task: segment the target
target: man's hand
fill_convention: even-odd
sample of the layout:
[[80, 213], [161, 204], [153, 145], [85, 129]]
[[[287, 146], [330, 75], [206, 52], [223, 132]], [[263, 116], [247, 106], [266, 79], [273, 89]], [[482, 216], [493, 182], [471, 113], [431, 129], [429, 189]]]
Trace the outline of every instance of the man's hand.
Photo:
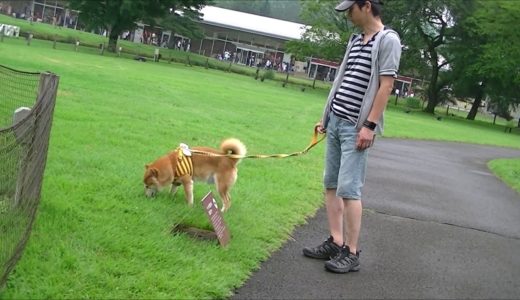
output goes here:
[[368, 148], [372, 145], [374, 141], [375, 135], [374, 131], [371, 130], [363, 126], [360, 130], [357, 137], [356, 145], [356, 149], [360, 151], [364, 150]]
[[326, 132], [326, 128], [323, 127], [323, 125], [322, 121], [319, 121], [315, 126], [318, 132], [318, 133], [323, 134]]

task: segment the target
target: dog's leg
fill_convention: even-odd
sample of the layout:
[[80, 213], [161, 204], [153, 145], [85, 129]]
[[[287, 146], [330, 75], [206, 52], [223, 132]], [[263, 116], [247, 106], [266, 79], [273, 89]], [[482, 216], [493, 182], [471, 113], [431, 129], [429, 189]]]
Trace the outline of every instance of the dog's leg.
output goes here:
[[234, 183], [236, 182], [237, 174], [236, 170], [233, 171], [226, 174], [222, 174], [221, 176], [216, 176], [216, 186], [220, 196], [222, 200], [223, 205], [221, 209], [222, 213], [226, 211], [230, 208], [231, 204], [231, 199], [230, 194], [229, 192]]
[[194, 199], [193, 198], [193, 181], [190, 179], [185, 179], [184, 181], [183, 179], [183, 183], [185, 194], [185, 198], [189, 206], [193, 206]]
[[221, 197], [223, 202], [223, 206], [221, 210], [222, 212], [226, 212], [230, 207], [231, 205], [231, 198], [229, 192], [225, 191], [227, 192], [219, 192], [219, 193]]
[[176, 192], [177, 194], [178, 189], [181, 184], [179, 183], [174, 182], [173, 184], [172, 182], [170, 193], [173, 195], [171, 196], [175, 196]]

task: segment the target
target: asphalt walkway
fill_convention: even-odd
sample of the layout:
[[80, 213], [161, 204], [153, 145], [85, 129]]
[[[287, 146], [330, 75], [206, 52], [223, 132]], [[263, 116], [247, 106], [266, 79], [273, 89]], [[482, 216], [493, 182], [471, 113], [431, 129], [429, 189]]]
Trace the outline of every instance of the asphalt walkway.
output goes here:
[[494, 176], [485, 164], [490, 160], [497, 158], [520, 157], [520, 150], [458, 143], [389, 139], [379, 139], [370, 154], [364, 197], [363, 225], [360, 239], [361, 257], [361, 271], [356, 273], [336, 274], [325, 271], [322, 261], [307, 258], [302, 255], [301, 247], [321, 243], [328, 235], [326, 215], [323, 207], [303, 226], [296, 229], [288, 242], [270, 257], [235, 294], [231, 299], [367, 299], [384, 298], [407, 299], [453, 299], [468, 298], [493, 299], [520, 299], [520, 196]]

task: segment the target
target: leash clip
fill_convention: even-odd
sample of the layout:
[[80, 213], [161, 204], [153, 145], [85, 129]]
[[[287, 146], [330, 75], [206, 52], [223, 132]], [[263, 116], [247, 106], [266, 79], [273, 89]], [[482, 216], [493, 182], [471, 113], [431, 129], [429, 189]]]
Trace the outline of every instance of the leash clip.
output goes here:
[[192, 154], [187, 144], [181, 143], [180, 143], [179, 147], [185, 156], [191, 156]]

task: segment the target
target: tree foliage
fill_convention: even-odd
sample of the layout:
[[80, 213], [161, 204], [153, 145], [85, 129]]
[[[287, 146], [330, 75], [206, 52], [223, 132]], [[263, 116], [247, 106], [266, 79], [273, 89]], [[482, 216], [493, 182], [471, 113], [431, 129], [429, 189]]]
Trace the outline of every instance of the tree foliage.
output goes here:
[[449, 68], [452, 57], [449, 46], [456, 40], [456, 34], [459, 30], [459, 20], [464, 12], [471, 10], [471, 0], [416, 0], [412, 1], [400, 0], [390, 1], [385, 9], [389, 17], [385, 19], [400, 33], [405, 49], [402, 60], [401, 70], [411, 71], [414, 65], [419, 66], [423, 77], [429, 81], [426, 92], [427, 104], [425, 111], [433, 114], [435, 107], [446, 99], [442, 95], [445, 91], [449, 91], [449, 73], [445, 72]]
[[[87, 25], [92, 28], [100, 27], [106, 29], [109, 33], [109, 49], [115, 52], [118, 37], [123, 31], [132, 29], [136, 26], [135, 22], [141, 21], [151, 25], [156, 25], [158, 21], [163, 18], [172, 21], [166, 24], [171, 26], [172, 22], [177, 24], [189, 23], [189, 19], [197, 15], [197, 11], [208, 1], [204, 0], [104, 0], [100, 1], [84, 0], [69, 0], [71, 8], [81, 11], [82, 18], [86, 20]], [[181, 11], [185, 13], [175, 16], [168, 17], [171, 8], [172, 12]], [[190, 28], [191, 25], [184, 24], [177, 27], [181, 28]]]
[[492, 1], [481, 0], [476, 2], [476, 8], [473, 14], [462, 22], [464, 32], [458, 46], [454, 51], [458, 62], [453, 65], [453, 72], [461, 75], [454, 80], [456, 86], [467, 87], [461, 90], [475, 99], [471, 110], [467, 118], [473, 120], [481, 101], [484, 96], [488, 97], [495, 113], [507, 119], [511, 118], [509, 111], [511, 107], [516, 108], [520, 102], [517, 90], [520, 85], [520, 34], [513, 24], [517, 23], [517, 18], [520, 13], [520, 3], [516, 1]]
[[291, 41], [286, 44], [288, 52], [295, 54], [298, 59], [303, 59], [306, 57], [318, 57], [331, 60], [340, 61], [345, 53], [345, 46], [349, 37], [353, 31], [353, 26], [345, 19], [345, 14], [336, 12], [334, 8], [337, 2], [328, 0], [316, 0], [314, 1], [302, 1], [302, 6], [301, 17], [305, 23], [312, 25], [304, 34], [301, 40]]

